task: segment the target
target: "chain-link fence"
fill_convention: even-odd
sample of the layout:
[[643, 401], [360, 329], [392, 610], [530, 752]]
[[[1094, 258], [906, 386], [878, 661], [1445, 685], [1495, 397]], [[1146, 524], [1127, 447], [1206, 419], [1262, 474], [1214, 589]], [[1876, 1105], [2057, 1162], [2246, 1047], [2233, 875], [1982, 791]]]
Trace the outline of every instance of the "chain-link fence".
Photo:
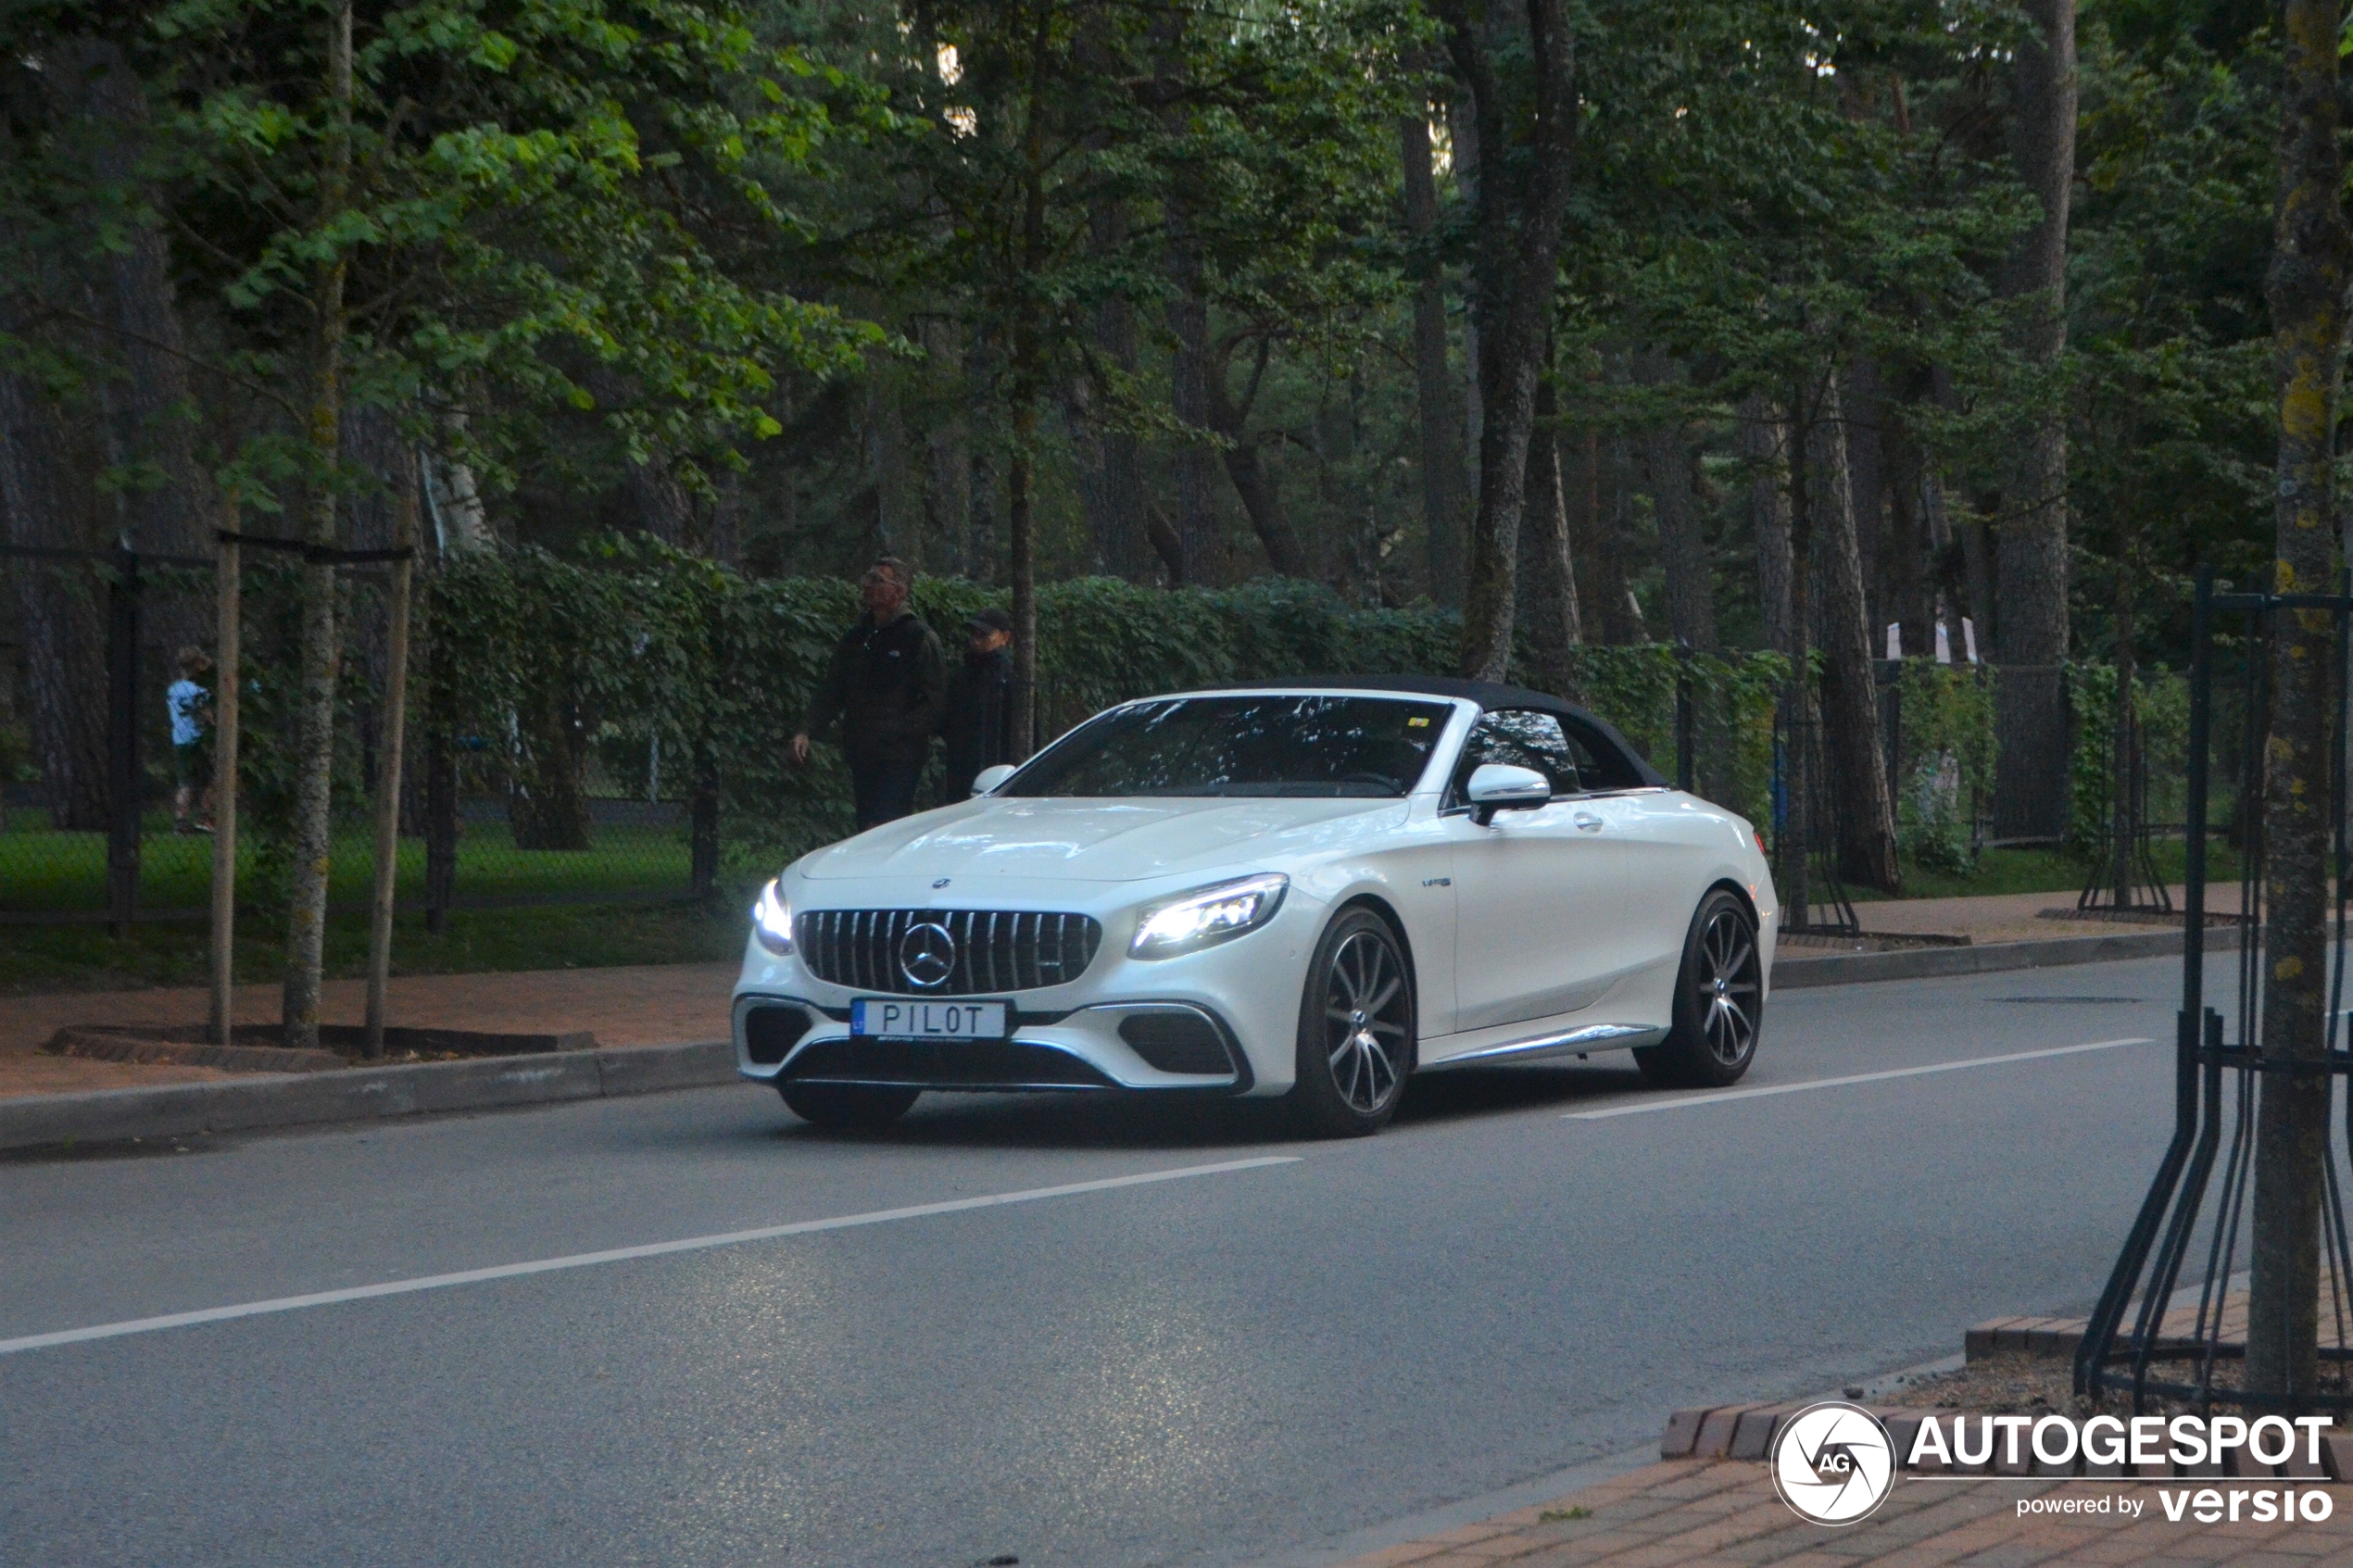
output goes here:
[[[13, 551], [1, 563], [17, 633], [0, 646], [0, 923], [203, 919], [211, 878], [211, 717], [216, 674], [208, 659], [216, 588], [210, 561], [111, 552]], [[397, 907], [424, 911], [547, 903], [678, 898], [693, 889], [688, 777], [663, 764], [658, 733], [573, 711], [560, 733], [574, 763], [557, 771], [559, 790], [525, 765], [515, 721], [437, 734], [413, 725], [395, 884]], [[237, 875], [239, 901], [263, 909], [283, 900], [296, 572], [263, 562], [244, 572], [245, 724]], [[382, 577], [358, 570], [338, 586], [341, 644], [329, 906], [365, 909], [373, 884], [369, 802], [384, 724], [384, 611]]]

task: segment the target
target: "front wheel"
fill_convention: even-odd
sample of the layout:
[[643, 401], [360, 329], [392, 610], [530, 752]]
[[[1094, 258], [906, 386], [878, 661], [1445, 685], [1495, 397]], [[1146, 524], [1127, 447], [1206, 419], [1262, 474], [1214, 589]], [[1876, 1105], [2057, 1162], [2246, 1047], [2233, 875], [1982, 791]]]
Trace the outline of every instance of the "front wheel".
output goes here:
[[1671, 1032], [1662, 1044], [1633, 1052], [1642, 1074], [1653, 1082], [1678, 1086], [1721, 1087], [1740, 1080], [1753, 1060], [1761, 1028], [1762, 971], [1756, 928], [1744, 904], [1731, 892], [1718, 887], [1703, 899], [1690, 928], [1676, 987]]
[[1295, 1113], [1310, 1134], [1327, 1136], [1365, 1135], [1380, 1130], [1393, 1115], [1413, 1060], [1416, 1011], [1411, 972], [1393, 932], [1378, 915], [1362, 908], [1346, 910], [1327, 928], [1310, 963], [1298, 1029], [1297, 1080], [1290, 1096]]
[[920, 1095], [920, 1089], [877, 1085], [788, 1083], [779, 1085], [779, 1092], [786, 1104], [797, 1116], [819, 1127], [834, 1131], [874, 1131], [895, 1122], [912, 1106]]

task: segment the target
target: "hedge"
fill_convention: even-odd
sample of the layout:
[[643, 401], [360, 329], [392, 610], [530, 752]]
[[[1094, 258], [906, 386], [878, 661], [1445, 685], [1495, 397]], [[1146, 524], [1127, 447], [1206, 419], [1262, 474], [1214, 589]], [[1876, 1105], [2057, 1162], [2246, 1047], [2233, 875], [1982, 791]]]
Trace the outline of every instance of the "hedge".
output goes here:
[[[727, 865], [752, 872], [850, 831], [846, 771], [836, 749], [822, 746], [807, 767], [791, 766], [786, 749], [839, 633], [859, 612], [855, 584], [825, 579], [753, 579], [647, 542], [606, 540], [578, 558], [530, 547], [485, 553], [445, 563], [422, 597], [423, 728], [475, 759], [477, 788], [496, 783], [517, 799], [516, 828], [554, 847], [585, 824], [567, 822], [562, 807], [598, 735], [622, 733], [657, 740], [665, 758], [691, 759], [708, 739], [721, 799]], [[1162, 590], [1093, 577], [1042, 585], [1038, 595], [1038, 727], [1042, 740], [1108, 705], [1156, 692], [1305, 674], [1451, 674], [1460, 640], [1459, 615], [1432, 606], [1390, 609], [1352, 606], [1320, 584], [1271, 579], [1227, 590]], [[1771, 772], [1772, 695], [1786, 664], [1770, 654], [1692, 659], [1697, 709], [1703, 713], [1701, 774], [1728, 803], [1764, 822]], [[1573, 649], [1567, 684], [1669, 773], [1675, 769], [1675, 652], [1655, 646]], [[973, 610], [1007, 602], [1004, 592], [957, 580], [921, 578], [912, 607], [950, 642]], [[1533, 659], [1523, 659], [1517, 676], [1535, 685]]]

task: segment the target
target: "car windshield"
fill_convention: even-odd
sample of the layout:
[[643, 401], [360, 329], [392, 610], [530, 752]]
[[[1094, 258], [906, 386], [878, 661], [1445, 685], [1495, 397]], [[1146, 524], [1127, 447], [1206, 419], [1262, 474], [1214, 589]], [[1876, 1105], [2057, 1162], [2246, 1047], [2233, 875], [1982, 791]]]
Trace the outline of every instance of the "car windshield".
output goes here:
[[1070, 734], [1024, 768], [999, 794], [1018, 797], [1400, 797], [1419, 779], [1452, 710], [1445, 703], [1360, 696], [1274, 695], [1172, 698], [1134, 704], [1110, 711]]

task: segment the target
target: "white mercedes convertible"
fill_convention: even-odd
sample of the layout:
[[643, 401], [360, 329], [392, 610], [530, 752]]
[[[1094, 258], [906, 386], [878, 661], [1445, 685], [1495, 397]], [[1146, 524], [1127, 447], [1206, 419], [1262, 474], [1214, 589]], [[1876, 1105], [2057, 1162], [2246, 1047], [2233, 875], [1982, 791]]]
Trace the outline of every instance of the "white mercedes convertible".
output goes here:
[[1371, 1134], [1390, 1120], [1411, 1074], [1630, 1049], [1646, 1078], [1677, 1085], [1726, 1085], [1754, 1060], [1771, 963], [1777, 905], [1760, 840], [1748, 822], [1667, 784], [1607, 723], [1559, 699], [1495, 684], [1402, 678], [1262, 684], [1146, 698], [1118, 706], [1071, 730], [1024, 765], [984, 772], [970, 800], [897, 821], [802, 857], [761, 891], [733, 1003], [733, 1038], [742, 1075], [774, 1085], [796, 1113], [824, 1127], [876, 1127], [903, 1113], [923, 1091], [1139, 1091], [1289, 1097], [1307, 1127], [1329, 1135]]

